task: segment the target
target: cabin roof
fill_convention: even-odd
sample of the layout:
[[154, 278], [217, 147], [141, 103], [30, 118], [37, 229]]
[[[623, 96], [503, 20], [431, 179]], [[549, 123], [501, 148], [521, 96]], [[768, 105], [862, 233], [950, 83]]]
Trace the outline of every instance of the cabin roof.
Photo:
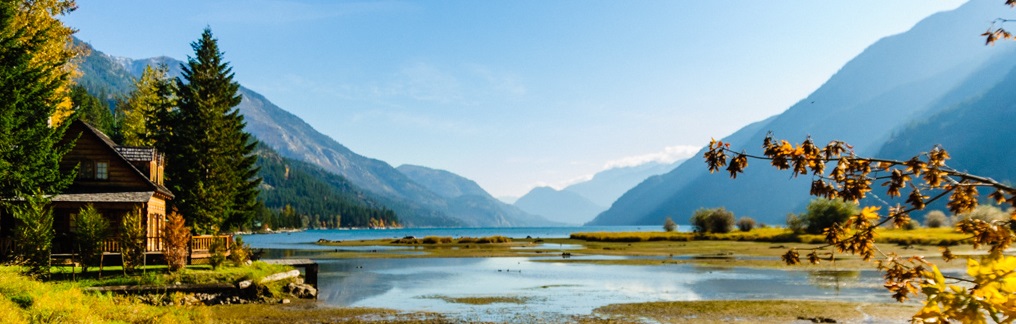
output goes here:
[[56, 195], [51, 198], [51, 202], [120, 202], [143, 203], [149, 201], [155, 192], [156, 191], [140, 191], [138, 192], [110, 192], [88, 193], [82, 193], [62, 194]]
[[[154, 182], [147, 176], [130, 162], [135, 161], [150, 161], [154, 158], [156, 153], [154, 148], [144, 148], [120, 146], [104, 133], [88, 123], [80, 120], [75, 120], [72, 125], [77, 124], [81, 125], [86, 131], [82, 133], [88, 133], [97, 138], [109, 149], [112, 154], [126, 162], [127, 167], [148, 185], [153, 190], [149, 192], [148, 198], [157, 193], [164, 198], [169, 199], [174, 198], [174, 194], [165, 186]], [[108, 193], [83, 193], [61, 194], [54, 197], [53, 201], [69, 201], [60, 199], [66, 199], [59, 197], [66, 195], [70, 196], [77, 195], [86, 195], [80, 197], [90, 196], [94, 198], [112, 199], [112, 197], [105, 197], [100, 195], [105, 194], [136, 194], [140, 192], [110, 192]]]

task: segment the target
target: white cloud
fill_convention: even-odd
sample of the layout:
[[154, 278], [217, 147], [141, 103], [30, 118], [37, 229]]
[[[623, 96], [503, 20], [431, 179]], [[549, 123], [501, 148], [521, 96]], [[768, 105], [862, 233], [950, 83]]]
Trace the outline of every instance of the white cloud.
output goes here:
[[604, 169], [608, 169], [624, 167], [633, 167], [653, 162], [664, 163], [671, 163], [694, 156], [702, 147], [688, 145], [678, 145], [666, 147], [662, 151], [640, 155], [626, 157], [619, 159], [607, 162]]

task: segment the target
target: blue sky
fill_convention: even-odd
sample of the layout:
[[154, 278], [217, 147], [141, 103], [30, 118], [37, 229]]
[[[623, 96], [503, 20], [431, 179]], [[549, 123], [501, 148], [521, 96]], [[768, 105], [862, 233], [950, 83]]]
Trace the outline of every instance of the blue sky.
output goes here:
[[820, 86], [847, 61], [881, 37], [901, 33], [934, 12], [955, 8], [964, 1], [950, 0], [777, 1], [381, 1], [359, 2], [314, 0], [172, 1], [78, 0], [79, 9], [63, 19], [79, 31], [77, 36], [107, 54], [138, 59], [163, 55], [185, 60], [204, 26], [210, 26], [240, 82], [360, 154], [396, 165], [409, 163], [448, 170], [474, 180], [496, 196], [520, 196], [536, 185], [562, 186], [587, 177], [607, 167], [687, 157], [712, 138], [726, 136], [746, 124], [778, 114]]

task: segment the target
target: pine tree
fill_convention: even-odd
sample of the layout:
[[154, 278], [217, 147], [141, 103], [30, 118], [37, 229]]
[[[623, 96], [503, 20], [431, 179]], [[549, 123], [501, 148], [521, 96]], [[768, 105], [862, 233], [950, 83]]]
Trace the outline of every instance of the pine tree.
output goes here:
[[39, 63], [37, 54], [53, 41], [48, 33], [32, 33], [24, 27], [18, 27], [15, 17], [21, 1], [1, 0], [0, 5], [0, 198], [5, 200], [40, 190], [45, 193], [54, 193], [69, 185], [73, 178], [73, 174], [60, 174], [59, 163], [68, 147], [59, 144], [68, 123], [60, 127], [50, 127], [50, 118], [61, 102], [57, 93], [67, 80], [67, 73], [63, 72], [68, 58], [59, 56], [46, 64]]
[[134, 81], [135, 88], [127, 97], [119, 99], [116, 106], [116, 117], [119, 122], [120, 144], [128, 146], [153, 147], [158, 146], [161, 150], [168, 140], [167, 129], [163, 126], [171, 123], [162, 119], [168, 119], [167, 115], [175, 106], [175, 85], [167, 75], [167, 68], [163, 66], [156, 67], [146, 66], [141, 77]]
[[114, 134], [116, 129], [113, 115], [107, 103], [89, 94], [85, 88], [79, 85], [75, 85], [71, 87], [70, 97], [74, 107], [74, 112], [78, 114], [79, 119], [87, 122], [107, 134]]
[[233, 81], [232, 68], [225, 62], [210, 29], [206, 28], [198, 41], [192, 44], [196, 57], [188, 57], [188, 62], [182, 65], [182, 79], [176, 79], [179, 99], [178, 109], [172, 118], [171, 145], [165, 146], [170, 158], [168, 174], [171, 187], [177, 195], [175, 202], [181, 212], [197, 233], [217, 233], [220, 229], [247, 223], [253, 215], [260, 179], [256, 177], [257, 170], [254, 165], [256, 158], [253, 154], [255, 143], [249, 134], [243, 131], [245, 124], [243, 117], [236, 108], [242, 98], [238, 94], [239, 84]]

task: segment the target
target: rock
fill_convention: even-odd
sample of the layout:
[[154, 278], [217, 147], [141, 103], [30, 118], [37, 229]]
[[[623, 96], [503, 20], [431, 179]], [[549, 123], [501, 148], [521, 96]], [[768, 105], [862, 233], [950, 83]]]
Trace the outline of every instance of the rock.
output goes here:
[[290, 270], [290, 271], [278, 273], [267, 276], [263, 278], [258, 282], [264, 283], [276, 281], [296, 277], [298, 277], [300, 274], [299, 270]]
[[281, 300], [281, 304], [288, 304], [292, 302], [288, 299], [285, 299], [285, 298]]
[[290, 283], [283, 287], [283, 291], [289, 293], [298, 298], [305, 299], [312, 299], [316, 298], [317, 294], [317, 289], [310, 285], [301, 283]]

